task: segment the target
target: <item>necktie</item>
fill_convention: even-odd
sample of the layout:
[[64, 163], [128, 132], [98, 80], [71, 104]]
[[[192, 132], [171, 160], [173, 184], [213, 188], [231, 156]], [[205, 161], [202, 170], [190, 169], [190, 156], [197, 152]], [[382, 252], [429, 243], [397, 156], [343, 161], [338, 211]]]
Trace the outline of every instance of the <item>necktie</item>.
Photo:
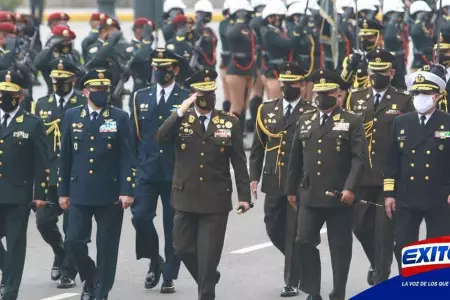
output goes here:
[[326, 122], [328, 118], [328, 115], [327, 114], [323, 114], [322, 119], [321, 127], [322, 126], [326, 123]]
[[6, 128], [8, 124], [7, 122], [10, 116], [7, 112], [3, 117], [3, 122], [2, 124], [3, 128]]
[[62, 97], [60, 97], [59, 102], [59, 107], [61, 111], [63, 110], [64, 106], [64, 98]]
[[98, 115], [99, 114], [95, 111], [91, 113], [91, 120], [94, 121], [97, 119]]
[[287, 107], [286, 114], [285, 112], [284, 119], [284, 123], [286, 124], [288, 120], [291, 115], [291, 112], [292, 106], [290, 103]]
[[427, 125], [425, 124], [426, 116], [422, 115], [420, 118], [420, 122], [422, 126], [423, 126]]
[[376, 111], [378, 106], [380, 102], [381, 95], [377, 93], [375, 96], [374, 109], [374, 111]]
[[166, 90], [162, 89], [160, 95], [161, 93], [161, 96], [159, 100], [158, 106], [161, 107], [165, 104], [165, 91]]
[[200, 118], [199, 119], [201, 127], [203, 134], [206, 132], [205, 123], [205, 119], [206, 121], [207, 117], [203, 115], [202, 115], [198, 117]]

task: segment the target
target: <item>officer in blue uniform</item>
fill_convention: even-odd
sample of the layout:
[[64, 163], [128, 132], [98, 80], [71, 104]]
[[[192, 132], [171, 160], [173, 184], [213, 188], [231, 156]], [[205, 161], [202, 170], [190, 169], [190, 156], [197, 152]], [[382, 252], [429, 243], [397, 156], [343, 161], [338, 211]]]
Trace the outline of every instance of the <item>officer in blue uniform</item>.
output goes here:
[[[131, 141], [131, 130], [126, 112], [109, 105], [111, 81], [112, 74], [107, 69], [93, 69], [82, 78], [83, 93], [87, 99], [88, 104], [70, 110], [66, 113], [63, 124], [61, 148], [59, 178], [59, 203], [62, 209], [69, 209], [69, 225], [67, 233], [67, 240], [68, 246], [75, 259], [81, 278], [84, 282], [81, 300], [106, 300], [114, 282], [124, 209], [128, 208], [134, 201], [134, 166], [135, 162], [134, 151]], [[97, 268], [94, 261], [89, 257], [87, 245], [90, 239], [92, 220], [94, 216], [97, 224]]]
[[[173, 280], [177, 278], [180, 265], [180, 260], [175, 256], [172, 240], [173, 218], [174, 214], [170, 202], [175, 153], [173, 145], [159, 145], [154, 137], [157, 130], [176, 108], [190, 95], [175, 82], [175, 78], [179, 71], [178, 62], [182, 58], [163, 48], [157, 48], [151, 54], [157, 85], [139, 90], [133, 96], [133, 107], [131, 117], [134, 144], [137, 150], [139, 162], [137, 169], [137, 177], [136, 200], [132, 208], [133, 217], [132, 221], [136, 231], [136, 251], [137, 259], [146, 258], [152, 260], [145, 281], [145, 288], [150, 289], [155, 287], [158, 283], [162, 272], [164, 281], [161, 287], [161, 293], [171, 293], [175, 292]], [[165, 241], [165, 263], [159, 255], [159, 247], [158, 236], [153, 222], [159, 197], [161, 197], [163, 208], [163, 218]]]

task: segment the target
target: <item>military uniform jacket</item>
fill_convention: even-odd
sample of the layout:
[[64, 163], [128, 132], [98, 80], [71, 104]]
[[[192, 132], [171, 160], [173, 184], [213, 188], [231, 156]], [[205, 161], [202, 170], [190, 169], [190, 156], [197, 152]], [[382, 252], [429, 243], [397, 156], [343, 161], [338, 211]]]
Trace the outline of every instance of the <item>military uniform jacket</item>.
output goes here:
[[308, 70], [308, 75], [312, 72], [314, 65], [315, 56], [314, 55], [316, 45], [312, 36], [306, 33], [297, 26], [292, 29], [287, 31], [287, 36], [291, 39], [293, 44], [293, 48], [289, 56], [289, 60], [295, 59], [300, 56], [304, 64], [306, 70]]
[[432, 62], [433, 56], [433, 51], [434, 41], [432, 36], [432, 32], [422, 20], [416, 20], [414, 24], [411, 25], [410, 34], [413, 45], [414, 59], [411, 68], [416, 69], [420, 68]]
[[[167, 42], [166, 47], [167, 49], [184, 58], [187, 63], [189, 63], [191, 59], [193, 52], [193, 46], [184, 35], [175, 35], [172, 39]], [[181, 86], [185, 86], [185, 80], [192, 75], [190, 68], [184, 68], [180, 66], [180, 71], [176, 77], [176, 82]], [[188, 33], [191, 34], [193, 33]]]
[[227, 66], [227, 74], [245, 76], [252, 76], [255, 63], [256, 38], [254, 33], [247, 23], [231, 21], [227, 30], [227, 39], [231, 54], [231, 58]]
[[49, 180], [49, 186], [57, 186], [57, 173], [59, 166], [60, 147], [62, 126], [64, 115], [69, 109], [86, 104], [86, 99], [81, 94], [81, 93], [75, 90], [70, 97], [69, 101], [65, 105], [62, 112], [59, 107], [59, 96], [55, 94], [48, 95], [37, 100], [35, 107], [31, 112], [41, 118], [44, 123], [46, 136], [45, 135], [45, 140], [48, 152], [50, 173]]
[[82, 56], [85, 62], [87, 61], [88, 57], [88, 52], [89, 48], [92, 44], [96, 42], [99, 36], [99, 33], [97, 29], [94, 29], [90, 32], [89, 32], [88, 36], [83, 39], [82, 44]]
[[14, 52], [11, 51], [6, 49], [0, 48], [0, 71], [9, 69], [12, 64], [14, 63]]
[[[257, 125], [253, 140], [250, 156], [250, 175], [251, 181], [259, 181], [263, 172], [261, 191], [269, 195], [286, 195], [285, 185], [288, 163], [296, 126], [295, 125], [300, 115], [313, 108], [309, 103], [301, 99], [293, 109], [291, 115], [285, 124], [284, 119], [284, 115], [283, 98], [261, 104], [257, 118]], [[265, 164], [263, 168], [264, 161], [265, 157]]]
[[37, 117], [30, 114], [24, 110], [19, 108], [16, 114], [6, 129], [0, 129], [0, 203], [5, 204], [28, 204], [34, 199], [41, 200], [45, 200], [47, 191], [48, 161], [46, 145], [44, 139], [45, 138], [44, 127], [41, 120]]
[[391, 135], [390, 135], [392, 123], [395, 117], [414, 110], [411, 96], [408, 92], [398, 90], [391, 86], [389, 86], [379, 104], [376, 111], [374, 111], [374, 96], [372, 87], [356, 90], [352, 92], [351, 97], [347, 105], [347, 110], [352, 111], [357, 115], [361, 116], [364, 124], [365, 134], [367, 140], [369, 161], [369, 167], [365, 169], [363, 180], [361, 186], [382, 186], [383, 182], [385, 166], [389, 148]]
[[220, 22], [219, 27], [219, 35], [221, 43], [221, 59], [220, 68], [226, 68], [229, 62], [230, 58], [230, 51], [227, 38], [227, 33], [231, 20], [228, 16], [227, 18], [226, 18]]
[[261, 27], [261, 33], [263, 42], [264, 52], [263, 56], [264, 62], [263, 70], [264, 69], [269, 72], [272, 72], [276, 64], [280, 64], [284, 61], [289, 60], [289, 55], [293, 45], [291, 40], [279, 29], [271, 25]]
[[205, 134], [203, 135], [195, 109], [190, 109], [181, 119], [175, 111], [160, 128], [157, 135], [158, 141], [162, 143], [175, 144], [176, 154], [171, 203], [175, 210], [198, 213], [228, 213], [232, 208], [231, 198], [233, 190], [230, 169], [230, 161], [234, 170], [238, 197], [239, 201], [250, 201], [250, 184], [242, 138], [239, 126], [239, 120], [225, 112], [214, 109], [211, 114], [211, 119]]
[[340, 108], [333, 111], [324, 125], [320, 126], [320, 115], [318, 110], [302, 115], [299, 119], [291, 151], [287, 177], [287, 195], [296, 195], [300, 183], [300, 204], [308, 207], [341, 207], [346, 205], [335, 198], [324, 195], [327, 191], [340, 190], [349, 190], [355, 192], [359, 186], [364, 169], [367, 164], [367, 149], [362, 122], [359, 117]]
[[199, 46], [202, 50], [202, 52], [198, 58], [198, 64], [205, 68], [215, 68], [216, 62], [216, 56], [217, 38], [213, 30], [209, 27], [205, 27], [201, 30], [199, 39], [201, 39]]
[[68, 196], [73, 204], [93, 206], [109, 205], [115, 203], [120, 195], [133, 196], [134, 182], [135, 154], [131, 141], [131, 132], [127, 113], [119, 109], [112, 107], [103, 108], [96, 121], [90, 120], [89, 109], [86, 105], [69, 110], [64, 117], [60, 159], [59, 188], [57, 193], [61, 196]]
[[167, 144], [159, 145], [155, 138], [156, 131], [170, 115], [183, 101], [189, 97], [189, 93], [175, 84], [175, 85], [170, 95], [166, 95], [166, 102], [160, 107], [157, 103], [157, 87], [155, 86], [139, 90], [133, 96], [133, 110], [131, 116], [131, 126], [133, 134], [133, 139], [139, 162], [136, 177], [151, 181], [172, 181], [175, 159], [175, 149], [173, 144]]
[[413, 209], [427, 210], [444, 208], [448, 206], [447, 199], [450, 194], [450, 145], [450, 115], [437, 109], [429, 119], [425, 126], [420, 125], [419, 116], [415, 111], [395, 118], [392, 127], [392, 135], [384, 183], [385, 197], [393, 197], [397, 200], [396, 204]]
[[132, 61], [130, 68], [132, 75], [134, 83], [133, 90], [136, 91], [140, 89], [148, 87], [150, 83], [152, 76], [152, 68], [150, 67], [151, 63], [150, 54], [152, 51], [152, 42], [144, 40], [142, 42], [135, 39], [133, 39], [130, 45], [126, 49], [127, 54], [129, 54]]

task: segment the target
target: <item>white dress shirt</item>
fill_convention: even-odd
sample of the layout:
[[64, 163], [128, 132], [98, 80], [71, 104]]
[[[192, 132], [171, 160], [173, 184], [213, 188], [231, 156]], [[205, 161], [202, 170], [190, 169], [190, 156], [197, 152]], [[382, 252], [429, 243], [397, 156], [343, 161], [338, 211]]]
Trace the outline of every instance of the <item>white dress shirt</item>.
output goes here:
[[[74, 92], [74, 90], [73, 88], [70, 92], [70, 93], [63, 97], [64, 101], [63, 103], [63, 107], [65, 107], [69, 101], [72, 96]], [[56, 103], [57, 101], [57, 105], [59, 108], [59, 101], [61, 97], [55, 93], [55, 98], [57, 99]]]
[[164, 90], [164, 97], [166, 101], [170, 96], [173, 90], [175, 85], [175, 81], [173, 81], [170, 85], [164, 88], [159, 84], [157, 84], [156, 92], [157, 94], [156, 98], [156, 102], [158, 105], [161, 97], [161, 91]]
[[102, 109], [101, 108], [99, 109], [94, 109], [90, 107], [92, 106], [88, 105], [88, 108], [90, 120], [92, 120], [92, 114], [94, 111], [98, 113], [97, 118], [100, 116], [100, 113]]
[[283, 113], [284, 111], [283, 115], [286, 115], [287, 111], [288, 104], [289, 106], [290, 104], [292, 108], [291, 109], [291, 115], [293, 111], [295, 107], [296, 107], [300, 100], [300, 98], [296, 100], [295, 101], [289, 102], [285, 99], [283, 99]]
[[376, 99], [376, 94], [379, 94], [380, 96], [379, 101], [380, 103], [383, 98], [387, 90], [386, 88], [384, 91], [378, 92], [374, 89], [373, 90], [373, 103], [375, 103]]
[[[321, 110], [319, 113], [320, 113], [319, 124], [322, 125], [323, 119], [323, 115], [325, 115], [325, 112], [324, 114]], [[330, 116], [332, 112], [328, 113], [327, 114], [328, 116], [327, 121]]]
[[434, 110], [430, 113], [425, 115], [418, 113], [419, 122], [421, 125], [421, 116], [425, 116], [426, 118], [424, 122], [425, 124], [426, 125], [429, 120], [434, 112], [436, 110]]
[[[9, 113], [9, 117], [7, 121], [7, 126], [9, 126], [9, 125], [14, 118], [20, 108], [20, 106], [17, 106], [15, 110]], [[2, 110], [0, 108], [0, 118], [1, 122], [0, 124], [3, 124], [4, 120], [4, 117], [6, 113]]]
[[[211, 111], [204, 115], [205, 117], [206, 115], [206, 118], [204, 122], [205, 131], [207, 130], [211, 117], [212, 111]], [[198, 118], [203, 115], [200, 112], [199, 113], [196, 107], [195, 110], [195, 111]]]

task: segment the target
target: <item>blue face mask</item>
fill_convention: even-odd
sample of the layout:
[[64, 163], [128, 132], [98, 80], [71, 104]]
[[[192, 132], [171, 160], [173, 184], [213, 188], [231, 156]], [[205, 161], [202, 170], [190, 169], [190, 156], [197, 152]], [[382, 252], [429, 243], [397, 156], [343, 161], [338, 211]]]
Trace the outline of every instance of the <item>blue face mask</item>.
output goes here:
[[108, 103], [110, 98], [110, 93], [107, 91], [91, 91], [89, 94], [89, 98], [97, 107], [101, 107], [102, 108], [106, 106], [107, 106]]

